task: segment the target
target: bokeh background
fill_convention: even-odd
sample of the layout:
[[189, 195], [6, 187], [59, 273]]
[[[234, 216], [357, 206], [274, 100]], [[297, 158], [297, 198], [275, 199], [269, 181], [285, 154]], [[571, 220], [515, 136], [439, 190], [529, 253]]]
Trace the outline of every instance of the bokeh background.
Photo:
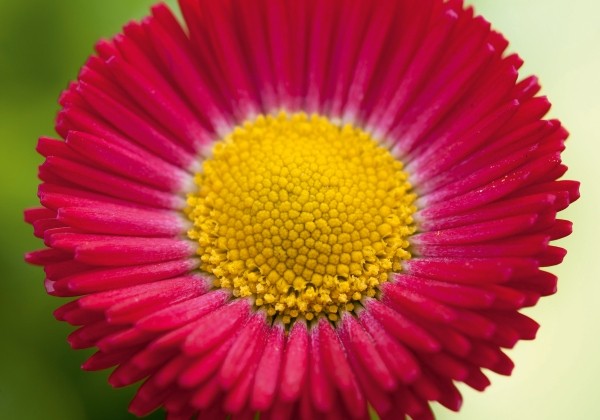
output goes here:
[[[44, 294], [42, 270], [24, 265], [23, 253], [41, 245], [22, 221], [22, 208], [36, 205], [37, 167], [41, 160], [34, 151], [37, 136], [52, 135], [57, 95], [76, 74], [97, 39], [114, 35], [127, 20], [142, 17], [153, 0], [32, 0], [22, 1], [0, 0], [0, 197], [0, 419], [128, 419], [133, 417], [125, 411], [134, 389], [114, 390], [106, 384], [107, 373], [85, 373], [78, 368], [91, 352], [70, 350], [65, 339], [71, 328], [54, 320], [51, 314], [60, 301]], [[600, 192], [596, 181], [599, 177], [600, 65], [600, 3], [595, 0], [470, 0], [471, 4], [511, 41], [511, 50], [519, 53], [526, 61], [521, 74], [537, 73], [554, 106], [550, 115], [560, 118], [572, 134], [563, 160], [571, 167], [567, 177], [581, 180], [583, 198], [561, 216], [575, 221], [575, 233], [560, 243], [570, 250], [565, 262], [554, 270], [560, 277], [559, 292], [527, 312], [543, 325], [536, 341], [519, 343], [511, 355], [517, 366], [511, 379], [492, 375], [493, 384], [483, 395], [465, 388], [463, 409], [458, 415], [436, 407], [438, 419], [597, 419], [598, 378], [600, 374], [600, 267], [598, 259]], [[151, 418], [162, 418], [159, 412]]]

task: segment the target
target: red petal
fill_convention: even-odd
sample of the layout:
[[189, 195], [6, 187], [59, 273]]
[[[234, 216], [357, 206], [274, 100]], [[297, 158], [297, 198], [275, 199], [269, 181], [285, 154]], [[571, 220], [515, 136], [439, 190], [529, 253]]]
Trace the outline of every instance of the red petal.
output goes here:
[[[256, 411], [265, 411], [270, 408], [273, 403], [278, 386], [282, 360], [284, 350], [285, 336], [283, 327], [277, 325], [271, 328], [264, 352], [257, 367], [257, 373], [253, 387], [253, 391], [251, 401], [251, 407]], [[296, 371], [305, 367], [301, 365], [295, 365]]]
[[335, 386], [339, 389], [341, 396], [350, 414], [354, 418], [359, 418], [366, 414], [366, 402], [351, 369], [342, 346], [337, 335], [329, 322], [322, 318], [319, 322], [318, 326], [320, 343], [320, 350], [323, 356], [323, 366], [328, 375], [331, 375], [331, 380]]
[[182, 348], [186, 354], [193, 355], [202, 353], [212, 348], [221, 343], [232, 334], [235, 329], [239, 325], [248, 317], [249, 311], [249, 303], [245, 300], [240, 299], [226, 305], [210, 313], [197, 322], [196, 328], [188, 335]]
[[282, 400], [288, 402], [293, 402], [299, 398], [303, 386], [306, 379], [308, 369], [309, 343], [308, 331], [305, 323], [301, 321], [297, 321], [292, 328], [288, 335], [282, 370], [280, 393]]

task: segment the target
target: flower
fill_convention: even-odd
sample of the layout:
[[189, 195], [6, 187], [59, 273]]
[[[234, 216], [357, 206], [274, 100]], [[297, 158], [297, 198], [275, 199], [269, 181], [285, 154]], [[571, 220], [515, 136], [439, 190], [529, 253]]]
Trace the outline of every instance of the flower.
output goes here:
[[25, 217], [48, 248], [27, 254], [27, 262], [44, 266], [48, 294], [76, 298], [54, 312], [58, 319], [80, 327], [68, 337], [73, 348], [99, 348], [83, 367], [92, 371], [117, 366], [108, 381], [118, 387], [144, 380], [129, 409], [140, 416], [162, 406], [172, 417], [245, 418], [261, 411], [271, 418], [368, 418], [368, 405], [383, 418], [431, 418], [430, 400], [457, 411], [462, 403], [456, 381], [482, 391], [490, 383], [482, 369], [509, 376], [514, 365], [502, 350], [535, 336], [538, 324], [518, 311], [556, 291], [556, 277], [540, 268], [560, 263], [566, 251], [549, 243], [571, 233], [571, 223], [554, 217], [578, 197], [578, 183], [558, 179], [567, 171], [560, 159], [567, 133], [558, 120], [542, 120], [549, 108], [535, 77], [518, 80], [519, 56], [504, 54], [508, 42], [460, 1], [381, 0], [376, 7], [366, 0], [318, 2], [180, 0], [185, 29], [165, 5], [157, 5], [142, 23], [130, 23], [113, 40], [100, 42], [73, 84], [61, 95], [56, 130], [65, 141], [41, 137], [37, 149], [46, 159], [40, 168], [40, 207], [25, 211]]

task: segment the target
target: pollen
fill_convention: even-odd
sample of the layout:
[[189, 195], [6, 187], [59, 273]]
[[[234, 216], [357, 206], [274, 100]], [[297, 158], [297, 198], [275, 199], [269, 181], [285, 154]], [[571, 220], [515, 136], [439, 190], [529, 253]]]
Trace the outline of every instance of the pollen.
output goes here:
[[408, 237], [416, 231], [413, 219], [415, 196], [401, 162], [367, 133], [351, 125], [339, 126], [322, 116], [301, 114], [281, 114], [260, 116], [237, 127], [226, 137], [215, 143], [212, 156], [204, 161], [202, 171], [195, 176], [197, 191], [188, 195], [186, 213], [193, 224], [187, 235], [199, 243], [200, 269], [214, 277], [214, 287], [231, 289], [234, 297], [252, 297], [255, 307], [288, 325], [300, 317], [309, 321], [323, 317], [335, 322], [345, 312], [359, 309], [364, 298], [378, 296], [380, 285], [388, 280], [390, 273], [401, 271], [402, 262], [410, 258]]

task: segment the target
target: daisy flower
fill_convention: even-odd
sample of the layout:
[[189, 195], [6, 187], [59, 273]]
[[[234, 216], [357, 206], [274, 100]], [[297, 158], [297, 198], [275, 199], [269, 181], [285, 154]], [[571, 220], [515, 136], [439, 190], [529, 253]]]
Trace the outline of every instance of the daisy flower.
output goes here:
[[41, 207], [27, 210], [24, 216], [47, 247], [27, 254], [27, 261], [44, 267], [48, 294], [73, 299], [56, 310], [55, 317], [78, 327], [67, 339], [74, 349], [98, 348], [82, 368], [90, 371], [115, 367], [108, 382], [120, 388], [143, 380], [129, 410], [141, 416], [163, 406], [170, 418], [202, 418], [269, 419], [368, 418], [371, 409], [383, 419], [432, 419], [431, 400], [457, 411], [461, 405], [458, 381], [480, 391], [489, 386], [486, 370], [509, 376], [514, 366], [503, 350], [535, 337], [538, 324], [518, 311], [555, 292], [557, 278], [541, 268], [560, 263], [566, 252], [550, 243], [571, 233], [571, 223], [555, 216], [578, 197], [578, 183], [559, 179], [567, 171], [560, 159], [567, 133], [558, 120], [543, 120], [550, 106], [535, 77], [519, 78], [520, 57], [506, 53], [507, 41], [460, 0], [368, 0], [298, 1], [180, 0], [182, 24], [164, 4], [155, 5], [149, 18], [127, 24], [113, 39], [100, 41], [75, 80], [62, 94], [55, 128], [62, 139], [40, 138], [37, 151], [46, 158], [39, 171]]

